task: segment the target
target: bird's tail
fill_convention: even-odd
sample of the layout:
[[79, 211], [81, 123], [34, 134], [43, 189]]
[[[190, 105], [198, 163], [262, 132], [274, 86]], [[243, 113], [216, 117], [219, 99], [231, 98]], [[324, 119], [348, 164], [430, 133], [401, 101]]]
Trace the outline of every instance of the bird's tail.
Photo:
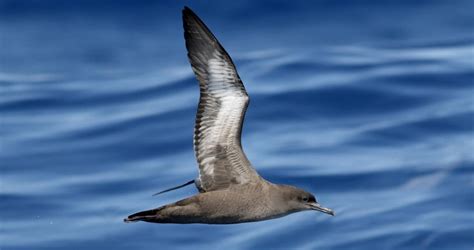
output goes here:
[[163, 209], [163, 207], [161, 207], [159, 208], [153, 209], [139, 212], [131, 215], [124, 219], [124, 222], [128, 223], [128, 222], [147, 221], [147, 219], [150, 219], [155, 218], [159, 211]]

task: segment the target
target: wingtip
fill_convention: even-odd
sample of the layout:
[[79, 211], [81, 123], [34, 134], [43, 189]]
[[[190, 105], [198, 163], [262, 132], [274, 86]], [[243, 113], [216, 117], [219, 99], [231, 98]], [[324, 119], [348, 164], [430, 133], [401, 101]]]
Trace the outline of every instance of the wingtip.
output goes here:
[[184, 6], [183, 10], [182, 11], [183, 15], [187, 15], [194, 14], [194, 13], [188, 6]]

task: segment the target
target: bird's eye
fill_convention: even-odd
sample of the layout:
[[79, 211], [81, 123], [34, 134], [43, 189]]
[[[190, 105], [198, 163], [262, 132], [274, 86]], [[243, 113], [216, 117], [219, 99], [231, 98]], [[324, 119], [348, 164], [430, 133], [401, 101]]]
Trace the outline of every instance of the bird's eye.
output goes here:
[[308, 202], [309, 198], [308, 200], [308, 197], [304, 197], [301, 199], [305, 202]]

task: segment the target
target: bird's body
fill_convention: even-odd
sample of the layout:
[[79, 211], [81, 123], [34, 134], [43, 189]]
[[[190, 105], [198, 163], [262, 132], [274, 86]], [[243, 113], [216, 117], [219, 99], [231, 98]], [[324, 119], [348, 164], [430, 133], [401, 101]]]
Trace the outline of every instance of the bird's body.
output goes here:
[[[263, 180], [262, 182], [243, 185], [236, 185], [226, 189], [200, 193], [196, 195], [156, 209], [143, 212], [136, 214], [144, 221], [162, 223], [195, 223], [218, 224], [228, 224], [257, 221], [280, 217], [296, 211], [288, 211], [284, 209], [280, 209], [279, 203], [284, 201], [284, 197], [276, 196], [283, 193], [274, 192], [281, 187]], [[130, 219], [133, 219], [133, 214]]]
[[241, 141], [241, 134], [245, 113], [249, 102], [249, 98], [242, 82], [230, 57], [204, 23], [186, 6], [183, 12], [183, 20], [186, 44], [189, 60], [200, 85], [200, 98], [197, 113], [194, 134], [194, 148], [199, 168], [199, 176], [194, 182], [200, 193], [186, 199], [154, 209], [144, 211], [128, 216], [125, 221], [143, 221], [159, 223], [191, 223], [228, 224], [257, 221], [275, 218], [299, 211], [310, 210], [315, 210], [334, 215], [333, 211], [320, 206], [313, 195], [295, 187], [270, 183], [262, 178], [252, 166], [242, 150]]

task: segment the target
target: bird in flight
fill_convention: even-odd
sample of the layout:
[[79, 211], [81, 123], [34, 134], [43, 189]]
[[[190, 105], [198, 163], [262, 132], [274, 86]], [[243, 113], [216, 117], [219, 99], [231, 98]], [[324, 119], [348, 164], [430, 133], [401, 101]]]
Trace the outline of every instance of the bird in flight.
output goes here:
[[249, 103], [249, 98], [232, 60], [226, 51], [200, 18], [189, 8], [185, 7], [182, 13], [185, 39], [190, 63], [199, 83], [200, 95], [194, 130], [194, 149], [199, 168], [199, 176], [194, 180], [182, 185], [162, 191], [161, 193], [167, 192], [194, 183], [199, 191], [197, 195], [154, 209], [144, 211], [133, 214], [124, 219], [125, 222], [141, 221], [159, 223], [184, 223], [228, 224], [259, 221], [276, 218], [300, 211], [313, 210], [333, 215], [333, 210], [321, 206], [312, 194], [296, 187], [272, 183], [262, 178], [253, 167], [242, 150], [241, 135], [245, 113]]

